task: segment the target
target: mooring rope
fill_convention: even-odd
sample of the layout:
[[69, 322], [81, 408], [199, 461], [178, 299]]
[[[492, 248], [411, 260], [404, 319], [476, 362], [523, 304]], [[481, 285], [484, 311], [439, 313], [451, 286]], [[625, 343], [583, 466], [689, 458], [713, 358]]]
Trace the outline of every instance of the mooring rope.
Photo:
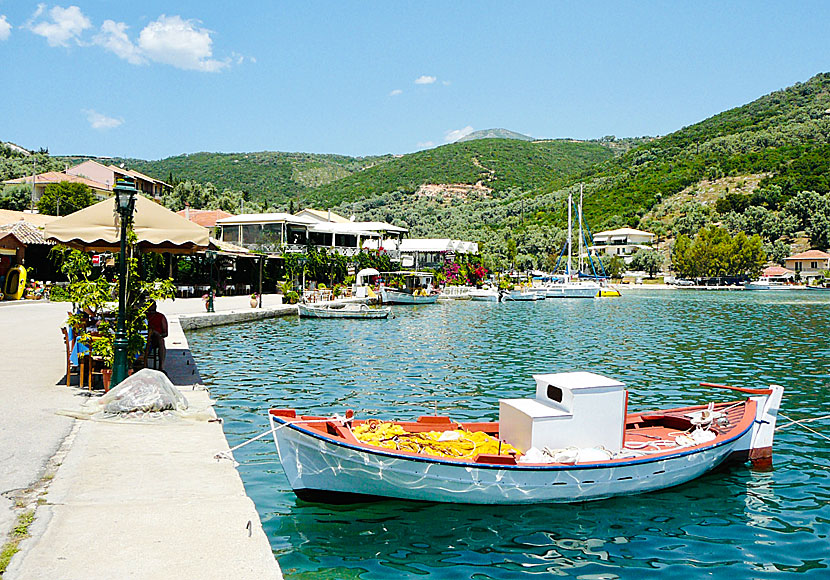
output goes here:
[[292, 424], [323, 423], [334, 420], [342, 420], [342, 418], [336, 416], [334, 417], [326, 418], [322, 419], [290, 421], [273, 428], [271, 428], [225, 451], [218, 452], [213, 457], [218, 460], [225, 459], [233, 461], [237, 465], [239, 464], [234, 459], [231, 454], [235, 451], [249, 444]]
[[790, 422], [776, 428], [776, 431], [780, 430], [793, 425], [797, 425], [829, 441], [830, 441], [830, 437], [827, 436], [803, 424], [805, 423], [830, 418], [830, 415], [826, 415], [821, 417], [812, 418], [808, 418], [800, 420], [793, 420], [779, 412], [779, 415]]

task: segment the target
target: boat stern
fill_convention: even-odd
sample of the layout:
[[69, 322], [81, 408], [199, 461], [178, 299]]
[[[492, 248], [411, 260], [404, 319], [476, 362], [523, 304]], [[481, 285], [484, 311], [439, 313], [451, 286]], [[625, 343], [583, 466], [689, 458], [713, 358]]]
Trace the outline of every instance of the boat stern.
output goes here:
[[754, 467], [769, 467], [772, 462], [772, 448], [776, 422], [784, 390], [781, 385], [770, 385], [768, 394], [752, 397], [756, 402], [756, 415], [752, 431], [752, 437], [749, 449], [748, 458], [752, 463]]

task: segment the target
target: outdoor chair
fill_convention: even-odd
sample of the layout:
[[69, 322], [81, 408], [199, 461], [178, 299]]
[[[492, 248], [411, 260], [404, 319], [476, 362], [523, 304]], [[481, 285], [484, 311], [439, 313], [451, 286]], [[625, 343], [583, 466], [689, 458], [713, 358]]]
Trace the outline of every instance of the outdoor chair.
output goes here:
[[[159, 349], [157, 345], [149, 347], [145, 357], [144, 364], [145, 368], [152, 368], [158, 370], [160, 369], [160, 364]], [[152, 360], [152, 367], [151, 365]]]
[[69, 388], [72, 374], [77, 374], [79, 378], [79, 384], [82, 382], [80, 360], [77, 360], [77, 364], [73, 364], [72, 359], [72, 354], [74, 347], [74, 341], [71, 337], [69, 332], [66, 327], [62, 327], [62, 331], [66, 349], [66, 384]]

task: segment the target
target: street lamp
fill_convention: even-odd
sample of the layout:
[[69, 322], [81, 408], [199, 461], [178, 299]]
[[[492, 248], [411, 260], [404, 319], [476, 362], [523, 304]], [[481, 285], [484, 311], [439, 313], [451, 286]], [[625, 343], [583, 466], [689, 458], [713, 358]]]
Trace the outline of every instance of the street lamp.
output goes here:
[[115, 197], [115, 208], [120, 217], [121, 230], [120, 237], [119, 280], [118, 311], [117, 326], [113, 346], [113, 370], [111, 383], [114, 387], [128, 377], [128, 342], [125, 323], [127, 262], [126, 254], [127, 228], [132, 218], [137, 191], [132, 180], [126, 179], [118, 179], [113, 190]]
[[207, 312], [214, 313], [214, 295], [213, 272], [213, 266], [216, 260], [217, 252], [212, 250], [208, 250], [205, 252], [209, 267], [209, 285], [210, 283], [207, 305]]

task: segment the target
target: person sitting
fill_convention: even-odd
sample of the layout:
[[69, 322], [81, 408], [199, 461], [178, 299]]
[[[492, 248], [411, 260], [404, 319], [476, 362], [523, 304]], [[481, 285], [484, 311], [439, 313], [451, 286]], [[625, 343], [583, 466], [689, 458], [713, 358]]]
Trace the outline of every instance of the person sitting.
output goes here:
[[166, 354], [165, 339], [168, 335], [168, 323], [166, 317], [161, 313], [157, 311], [155, 302], [151, 301], [146, 311], [147, 322], [148, 326], [148, 335], [147, 344], [145, 352], [145, 360], [146, 362], [151, 349], [157, 349], [158, 355], [158, 369], [163, 371]]

